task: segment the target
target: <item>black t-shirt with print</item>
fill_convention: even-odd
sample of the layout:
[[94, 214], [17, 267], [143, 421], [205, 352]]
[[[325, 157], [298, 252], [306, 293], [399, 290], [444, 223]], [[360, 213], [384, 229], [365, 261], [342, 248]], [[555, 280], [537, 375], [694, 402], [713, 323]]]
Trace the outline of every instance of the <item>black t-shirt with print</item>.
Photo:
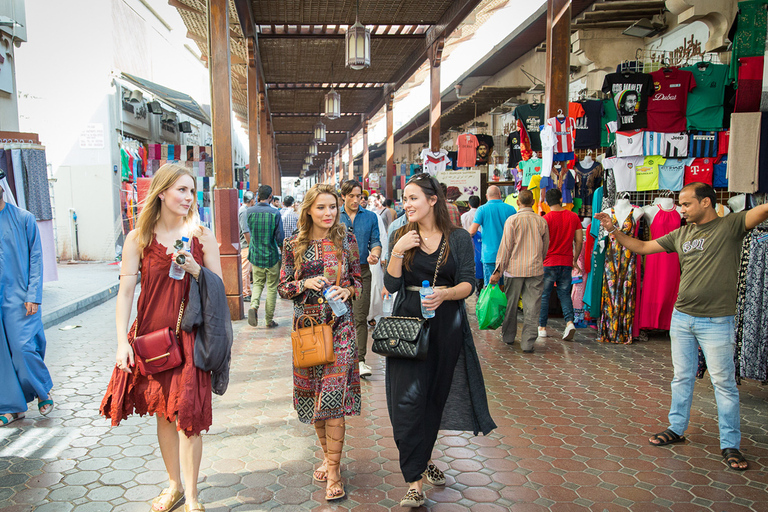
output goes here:
[[654, 90], [653, 79], [649, 74], [628, 72], [626, 73], [613, 73], [606, 75], [602, 88], [603, 92], [611, 94], [618, 113], [618, 126], [620, 130], [635, 130], [647, 128], [647, 111], [648, 101]]
[[540, 127], [545, 123], [545, 106], [542, 102], [537, 104], [523, 104], [515, 108], [514, 112], [514, 116], [523, 123], [530, 140], [532, 151], [541, 151]]
[[479, 134], [475, 135], [478, 141], [478, 145], [476, 149], [476, 165], [483, 165], [488, 164], [491, 153], [493, 149], [494, 145], [493, 137], [489, 135]]
[[515, 131], [510, 132], [507, 138], [507, 144], [509, 148], [508, 168], [515, 168], [522, 159], [520, 140], [520, 135], [519, 131], [515, 130]]

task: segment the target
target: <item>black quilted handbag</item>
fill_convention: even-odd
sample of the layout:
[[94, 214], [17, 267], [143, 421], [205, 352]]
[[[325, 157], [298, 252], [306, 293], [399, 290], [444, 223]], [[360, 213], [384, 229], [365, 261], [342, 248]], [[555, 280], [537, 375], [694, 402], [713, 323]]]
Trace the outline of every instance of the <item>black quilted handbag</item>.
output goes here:
[[373, 340], [372, 351], [378, 354], [388, 357], [423, 360], [427, 358], [429, 339], [429, 322], [423, 319], [412, 317], [385, 317], [378, 322], [372, 333]]

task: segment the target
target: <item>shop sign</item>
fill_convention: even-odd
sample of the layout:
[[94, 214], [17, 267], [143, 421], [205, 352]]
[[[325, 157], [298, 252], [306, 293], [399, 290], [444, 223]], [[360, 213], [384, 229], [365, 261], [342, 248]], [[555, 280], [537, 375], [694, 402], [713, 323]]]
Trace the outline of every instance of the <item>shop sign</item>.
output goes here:
[[436, 173], [436, 177], [439, 182], [445, 183], [448, 187], [448, 198], [454, 201], [467, 201], [471, 195], [479, 195], [480, 185], [480, 169], [470, 169], [468, 170], [447, 170]]
[[79, 138], [79, 147], [82, 149], [103, 149], [105, 145], [104, 128], [103, 123], [94, 123], [86, 125], [85, 129], [81, 131]]
[[[666, 65], [675, 66], [684, 65], [688, 62], [692, 63], [701, 60], [701, 56], [705, 53], [704, 49], [710, 35], [708, 26], [703, 22], [697, 21], [692, 23], [682, 25], [668, 34], [663, 35], [646, 46], [646, 50], [651, 62], [661, 62], [666, 59]], [[713, 62], [720, 62], [716, 55], [712, 55]]]

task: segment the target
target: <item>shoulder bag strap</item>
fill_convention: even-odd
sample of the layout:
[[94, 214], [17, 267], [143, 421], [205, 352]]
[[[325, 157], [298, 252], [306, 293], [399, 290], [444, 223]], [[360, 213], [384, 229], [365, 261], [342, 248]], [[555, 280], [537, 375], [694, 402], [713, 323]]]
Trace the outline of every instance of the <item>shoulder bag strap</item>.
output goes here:
[[433, 288], [435, 285], [437, 276], [440, 264], [443, 258], [444, 252], [447, 242], [447, 240], [443, 240], [438, 257], [437, 262], [432, 284]]

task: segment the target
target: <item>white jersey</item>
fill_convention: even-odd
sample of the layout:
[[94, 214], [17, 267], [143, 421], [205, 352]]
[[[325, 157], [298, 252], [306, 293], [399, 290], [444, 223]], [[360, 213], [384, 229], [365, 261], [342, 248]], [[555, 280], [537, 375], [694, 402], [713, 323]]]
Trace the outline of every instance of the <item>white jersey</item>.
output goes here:
[[628, 157], [621, 157], [616, 159], [613, 170], [617, 192], [628, 191], [637, 191], [636, 171], [636, 167], [642, 166], [644, 160], [644, 156], [632, 156]]
[[688, 150], [688, 134], [684, 132], [672, 133], [666, 133], [647, 131], [644, 134], [644, 154], [647, 156], [660, 156], [672, 158], [679, 158], [687, 156]]
[[442, 172], [446, 170], [447, 163], [449, 162], [448, 153], [444, 148], [435, 153], [431, 152], [428, 148], [422, 149], [421, 156], [423, 165], [425, 172], [426, 172], [433, 176], [438, 172]]
[[631, 131], [619, 131], [615, 133], [616, 137], [617, 157], [643, 156], [643, 132], [640, 130], [635, 130]]

